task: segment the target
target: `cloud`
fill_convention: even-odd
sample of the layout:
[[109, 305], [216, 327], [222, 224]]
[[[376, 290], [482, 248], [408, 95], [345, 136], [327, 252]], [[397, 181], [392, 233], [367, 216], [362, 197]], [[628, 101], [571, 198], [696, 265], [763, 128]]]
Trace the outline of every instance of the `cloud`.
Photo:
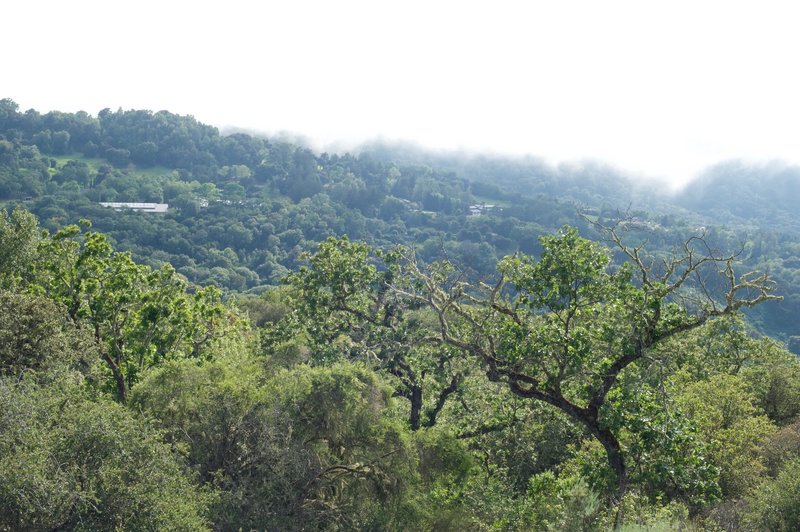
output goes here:
[[800, 44], [791, 3], [764, 2], [757, 5], [678, 1], [660, 5], [631, 1], [534, 3], [500, 1], [495, 3], [411, 1], [389, 5], [365, 1], [256, 3], [239, 1], [193, 5], [147, 1], [141, 2], [13, 3], [6, 8], [8, 24], [0, 40], [6, 51], [4, 90], [24, 108], [97, 111], [105, 107], [166, 109], [218, 125], [302, 134], [320, 143], [363, 141], [377, 136], [412, 141], [436, 148], [482, 150], [511, 154], [533, 153], [554, 162], [589, 158], [608, 161], [632, 172], [684, 182], [708, 165], [727, 158], [782, 159], [799, 162], [793, 138], [800, 111], [795, 102], [800, 86], [792, 55]]

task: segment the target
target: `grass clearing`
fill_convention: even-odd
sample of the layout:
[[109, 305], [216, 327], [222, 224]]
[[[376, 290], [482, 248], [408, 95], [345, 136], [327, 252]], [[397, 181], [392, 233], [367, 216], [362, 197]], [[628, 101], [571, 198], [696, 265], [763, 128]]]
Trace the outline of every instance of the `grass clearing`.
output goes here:
[[[106, 159], [95, 157], [86, 157], [78, 153], [67, 155], [45, 155], [50, 159], [56, 160], [57, 168], [61, 168], [69, 161], [77, 161], [84, 162], [92, 171], [96, 173], [102, 165], [111, 165]], [[158, 177], [170, 175], [174, 170], [163, 166], [155, 166], [147, 168], [140, 168], [131, 163], [128, 167], [119, 169], [131, 175], [147, 177]], [[52, 168], [50, 173], [54, 173]]]
[[104, 158], [94, 158], [86, 157], [81, 154], [76, 153], [69, 155], [46, 155], [47, 158], [55, 160], [57, 164], [57, 168], [63, 167], [67, 162], [72, 160], [86, 163], [89, 168], [96, 172], [101, 165], [109, 164]]

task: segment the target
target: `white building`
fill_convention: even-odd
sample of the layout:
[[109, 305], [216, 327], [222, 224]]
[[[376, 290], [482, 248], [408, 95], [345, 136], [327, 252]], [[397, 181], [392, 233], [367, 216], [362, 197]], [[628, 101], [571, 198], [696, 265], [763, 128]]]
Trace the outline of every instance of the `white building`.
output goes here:
[[477, 204], [469, 206], [470, 216], [480, 216], [484, 214], [487, 214], [496, 210], [496, 206], [493, 204]]
[[100, 202], [100, 205], [112, 208], [117, 211], [129, 210], [142, 212], [155, 213], [163, 213], [167, 212], [169, 204], [153, 203], [120, 202]]

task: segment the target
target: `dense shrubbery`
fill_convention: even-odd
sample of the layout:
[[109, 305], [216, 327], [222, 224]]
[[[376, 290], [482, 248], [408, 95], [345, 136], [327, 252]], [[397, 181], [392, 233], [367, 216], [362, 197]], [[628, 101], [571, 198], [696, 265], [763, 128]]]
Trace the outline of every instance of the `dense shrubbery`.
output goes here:
[[[599, 297], [592, 312], [574, 323], [583, 355], [571, 350], [558, 396], [548, 384], [535, 394], [537, 344], [566, 341], [542, 318], [570, 310], [543, 282], [558, 281], [560, 273], [602, 277], [603, 262], [582, 263], [581, 254], [605, 253], [570, 231], [542, 241], [542, 263], [506, 263], [509, 273], [525, 270], [534, 284], [517, 289], [553, 307], [539, 318], [515, 313], [530, 331], [513, 344], [506, 342], [519, 333], [509, 322], [478, 328], [479, 299], [470, 299], [473, 310], [454, 300], [447, 311], [416, 297], [437, 284], [450, 291], [448, 268], [414, 273], [403, 250], [376, 255], [366, 245], [331, 239], [281, 289], [238, 300], [254, 320], [249, 328], [241, 312], [217, 300], [213, 291], [188, 286], [167, 269], [151, 270], [112, 248], [103, 234], [69, 227], [54, 235], [40, 235], [32, 215], [19, 210], [0, 217], [0, 239], [22, 251], [14, 260], [3, 261], [0, 276], [0, 497], [3, 528], [316, 529], [606, 529], [616, 521], [635, 525], [712, 526], [791, 529], [797, 523], [791, 511], [796, 490], [792, 483], [800, 450], [797, 406], [800, 402], [800, 364], [775, 342], [748, 338], [740, 321], [714, 321], [654, 345], [619, 375], [599, 418], [618, 440], [627, 472], [623, 502], [614, 499], [616, 471], [590, 422], [568, 414], [584, 400], [581, 371], [625, 348], [618, 335], [595, 337], [592, 331], [626, 325], [625, 311], [614, 307], [624, 300], [632, 304], [639, 289], [589, 280], [583, 297]], [[506, 366], [477, 356], [491, 345]], [[670, 313], [667, 326], [685, 327]], [[786, 506], [778, 518], [769, 508]], [[614, 290], [629, 294], [618, 302]]]

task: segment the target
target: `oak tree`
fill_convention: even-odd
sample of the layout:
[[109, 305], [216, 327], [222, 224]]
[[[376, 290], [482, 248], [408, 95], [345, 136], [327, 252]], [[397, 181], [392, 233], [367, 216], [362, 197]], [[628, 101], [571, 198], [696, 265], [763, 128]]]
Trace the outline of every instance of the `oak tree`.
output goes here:
[[[723, 255], [711, 250], [702, 237], [693, 237], [685, 241], [675, 256], [658, 261], [649, 259], [642, 246], [627, 246], [617, 226], [605, 229], [611, 245], [628, 260], [620, 267], [612, 268], [609, 249], [580, 237], [576, 229], [566, 228], [556, 234], [540, 238], [543, 251], [538, 259], [519, 254], [507, 257], [498, 264], [498, 280], [492, 284], [469, 284], [462, 273], [447, 261], [424, 268], [409, 251], [386, 288], [396, 296], [434, 310], [438, 320], [437, 335], [432, 340], [454, 347], [481, 363], [490, 381], [502, 383], [517, 396], [551, 405], [585, 428], [604, 448], [609, 466], [615, 477], [612, 499], [617, 501], [627, 492], [628, 470], [619, 432], [624, 428], [614, 421], [626, 418], [613, 414], [622, 403], [612, 400], [611, 394], [625, 370], [667, 339], [697, 328], [714, 317], [733, 314], [744, 308], [777, 298], [773, 284], [765, 274], [736, 273], [736, 255]], [[712, 279], [725, 288], [715, 298], [711, 291]]]

